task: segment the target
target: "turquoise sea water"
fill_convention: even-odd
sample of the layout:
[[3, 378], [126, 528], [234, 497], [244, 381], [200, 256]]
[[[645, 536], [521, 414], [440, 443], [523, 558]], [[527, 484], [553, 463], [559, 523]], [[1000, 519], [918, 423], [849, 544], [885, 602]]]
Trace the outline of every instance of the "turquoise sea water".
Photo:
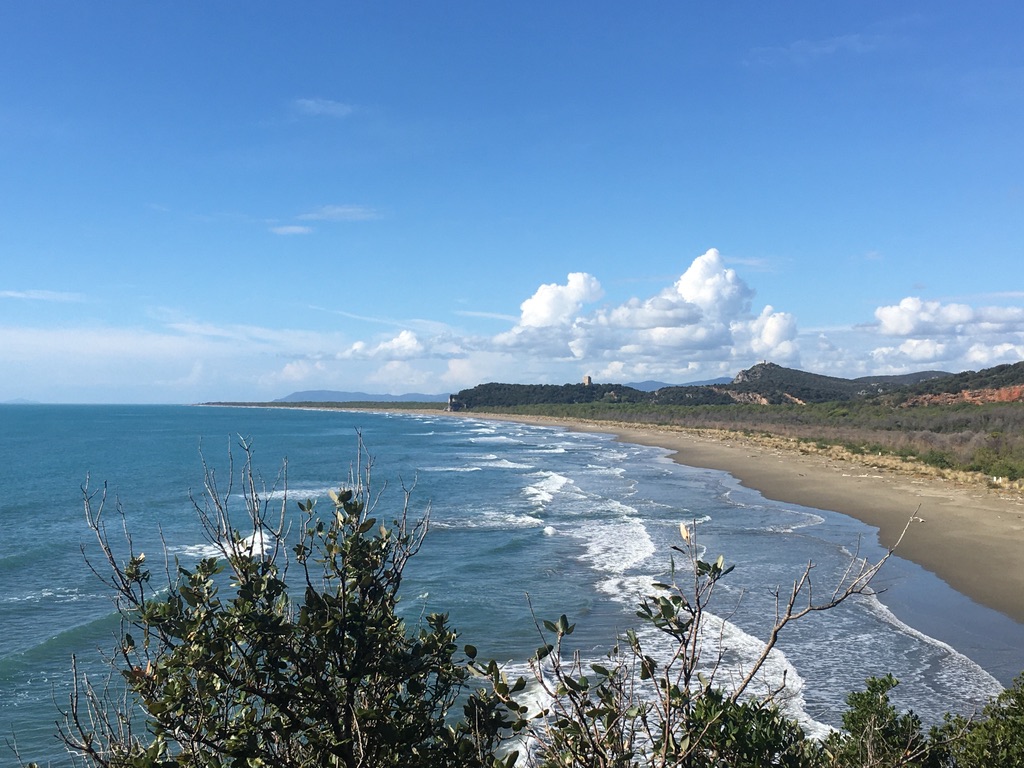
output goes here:
[[[518, 672], [538, 643], [526, 596], [542, 618], [568, 613], [586, 652], [597, 659], [634, 620], [636, 594], [668, 569], [670, 544], [678, 543], [679, 522], [696, 522], [700, 546], [736, 565], [715, 605], [726, 647], [725, 676], [754, 656], [774, 613], [770, 588], [788, 585], [809, 561], [816, 562], [815, 581], [824, 589], [848, 563], [851, 552], [880, 557], [874, 529], [835, 513], [767, 501], [723, 473], [677, 466], [659, 449], [615, 442], [610, 436], [475, 419], [339, 412], [173, 406], [0, 406], [0, 765], [14, 761], [4, 741], [16, 741], [24, 758], [67, 764], [53, 726], [69, 696], [71, 654], [88, 673], [103, 673], [98, 651], [112, 649], [118, 625], [108, 594], [85, 564], [82, 551], [96, 553], [84, 522], [81, 487], [86, 479], [121, 500], [138, 549], [158, 554], [162, 537], [170, 553], [186, 562], [202, 555], [205, 545], [187, 494], [202, 485], [201, 451], [223, 482], [228, 474], [227, 454], [242, 435], [253, 441], [257, 466], [271, 487], [286, 456], [290, 497], [322, 499], [346, 477], [355, 455], [357, 428], [374, 459], [373, 478], [387, 508], [399, 511], [403, 485], [413, 487], [413, 512], [430, 507], [432, 526], [423, 550], [409, 563], [403, 607], [412, 622], [425, 612], [448, 611], [466, 641]], [[1024, 627], [959, 595], [937, 578], [909, 562], [894, 559], [878, 579], [885, 593], [812, 618], [786, 634], [766, 671], [790, 685], [790, 709], [814, 732], [838, 723], [845, 695], [868, 676], [891, 672], [901, 681], [895, 699], [932, 721], [948, 710], [970, 712], [1024, 668]]]

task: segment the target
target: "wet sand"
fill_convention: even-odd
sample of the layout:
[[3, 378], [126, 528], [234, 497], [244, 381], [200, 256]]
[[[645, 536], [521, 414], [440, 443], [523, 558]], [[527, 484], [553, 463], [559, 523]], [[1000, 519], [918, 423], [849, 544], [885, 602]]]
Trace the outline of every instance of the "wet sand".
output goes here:
[[981, 481], [945, 478], [936, 471], [888, 462], [867, 457], [841, 456], [834, 452], [818, 452], [781, 439], [758, 439], [730, 433], [522, 416], [493, 416], [475, 413], [445, 415], [496, 419], [562, 427], [573, 430], [613, 434], [625, 442], [661, 447], [673, 452], [670, 458], [684, 465], [725, 471], [769, 499], [843, 513], [877, 528], [882, 546], [893, 547], [911, 518], [920, 518], [909, 526], [896, 553], [936, 574], [959, 592], [1024, 624], [1024, 496], [1019, 492], [994, 490]]

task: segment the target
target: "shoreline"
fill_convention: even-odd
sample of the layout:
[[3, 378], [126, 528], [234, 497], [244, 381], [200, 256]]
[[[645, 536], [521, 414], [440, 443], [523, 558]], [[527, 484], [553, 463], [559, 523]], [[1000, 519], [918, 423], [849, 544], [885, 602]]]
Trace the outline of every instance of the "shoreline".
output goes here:
[[836, 451], [812, 451], [782, 439], [756, 439], [733, 433], [520, 415], [430, 411], [429, 415], [509, 421], [614, 435], [619, 441], [664, 448], [674, 462], [693, 467], [723, 471], [770, 500], [842, 513], [878, 529], [879, 543], [888, 548], [894, 545], [912, 517], [919, 520], [910, 525], [895, 554], [925, 568], [965, 596], [1024, 625], [1024, 494], [998, 492], [977, 483], [956, 482], [934, 473], [917, 472], [916, 467], [846, 455]]

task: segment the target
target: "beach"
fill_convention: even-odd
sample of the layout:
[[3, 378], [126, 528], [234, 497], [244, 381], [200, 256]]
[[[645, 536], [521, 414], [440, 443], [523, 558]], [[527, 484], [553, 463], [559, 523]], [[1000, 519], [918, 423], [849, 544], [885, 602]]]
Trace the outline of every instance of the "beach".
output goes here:
[[670, 458], [684, 465], [725, 471], [769, 499], [842, 513], [877, 528], [880, 544], [890, 548], [900, 541], [896, 553], [931, 572], [974, 601], [1024, 624], [1024, 494], [987, 487], [984, 482], [945, 478], [939, 471], [880, 457], [846, 455], [838, 450], [814, 450], [812, 446], [779, 439], [748, 437], [735, 433], [530, 416], [492, 415], [474, 412], [447, 414], [563, 427], [570, 430], [613, 434], [621, 441], [671, 450]]

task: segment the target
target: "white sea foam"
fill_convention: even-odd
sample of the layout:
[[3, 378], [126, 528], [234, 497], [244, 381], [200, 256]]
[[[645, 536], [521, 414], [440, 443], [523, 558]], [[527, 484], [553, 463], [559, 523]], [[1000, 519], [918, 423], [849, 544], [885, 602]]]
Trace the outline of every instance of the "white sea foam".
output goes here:
[[185, 561], [193, 561], [212, 558], [218, 558], [222, 556], [221, 550], [217, 547], [208, 543], [201, 544], [181, 544], [168, 547], [168, 553], [180, 560]]
[[585, 469], [595, 474], [612, 475], [620, 477], [625, 475], [626, 471], [625, 467], [609, 466], [593, 464], [588, 464]]
[[331, 491], [337, 491], [339, 486], [335, 485], [326, 485], [291, 488], [286, 489], [280, 488], [271, 490], [266, 494], [260, 494], [263, 499], [276, 501], [284, 499], [286, 495], [290, 499], [298, 500], [313, 499], [319, 499], [327, 497]]
[[782, 524], [770, 526], [766, 529], [770, 532], [781, 533], [792, 533], [800, 529], [819, 525], [825, 522], [825, 518], [817, 514], [808, 512], [799, 512], [792, 510], [785, 510], [787, 513], [798, 516], [798, 521], [788, 524]]
[[45, 588], [38, 591], [20, 595], [5, 595], [0, 598], [0, 603], [52, 603], [56, 604], [77, 602], [85, 597], [79, 591], [77, 587], [68, 588], [64, 587]]
[[615, 521], [607, 522], [589, 521], [572, 528], [571, 535], [584, 541], [585, 553], [580, 558], [600, 572], [609, 572], [619, 574], [638, 565], [655, 553], [655, 546], [643, 523], [635, 518], [626, 518]]
[[977, 700], [979, 696], [988, 697], [994, 696], [1002, 691], [1003, 687], [996, 678], [969, 658], [948, 644], [927, 635], [901, 621], [876, 595], [867, 595], [861, 604], [872, 614], [901, 633], [929, 646], [941, 655], [943, 665], [951, 668], [949, 674], [943, 675], [943, 685], [952, 688], [961, 701]]
[[485, 468], [515, 469], [523, 469], [527, 470], [535, 468], [532, 465], [514, 462], [506, 459], [501, 459], [497, 460], [488, 461]]
[[467, 472], [473, 472], [482, 471], [482, 467], [476, 466], [432, 466], [430, 467], [421, 467], [418, 471], [425, 472], [431, 472], [435, 473], [448, 472], [452, 473]]
[[539, 478], [536, 482], [522, 489], [522, 493], [533, 503], [538, 506], [542, 506], [553, 501], [554, 495], [569, 486], [574, 485], [574, 481], [564, 475], [547, 471], [540, 471], [530, 476]]
[[543, 519], [527, 514], [518, 514], [494, 511], [485, 511], [473, 516], [468, 515], [461, 517], [457, 520], [433, 520], [431, 526], [440, 529], [480, 529], [505, 530], [542, 527], [544, 523]]
[[[749, 673], [757, 659], [764, 652], [765, 644], [761, 639], [749, 634], [735, 624], [706, 610], [702, 615], [702, 622], [697, 645], [700, 660], [697, 669], [709, 678], [713, 676], [715, 686], [731, 693]], [[797, 720], [808, 736], [821, 739], [833, 730], [830, 726], [814, 719], [807, 711], [804, 696], [806, 682], [783, 652], [776, 646], [768, 655], [764, 663], [744, 693], [745, 696], [763, 696], [775, 691], [775, 701], [787, 714]], [[677, 645], [671, 637], [652, 626], [646, 625], [636, 630], [645, 654], [650, 655], [663, 666], [670, 661], [677, 649]], [[638, 587], [640, 579], [650, 577], [639, 577], [630, 583]], [[653, 590], [643, 594], [654, 594]]]

